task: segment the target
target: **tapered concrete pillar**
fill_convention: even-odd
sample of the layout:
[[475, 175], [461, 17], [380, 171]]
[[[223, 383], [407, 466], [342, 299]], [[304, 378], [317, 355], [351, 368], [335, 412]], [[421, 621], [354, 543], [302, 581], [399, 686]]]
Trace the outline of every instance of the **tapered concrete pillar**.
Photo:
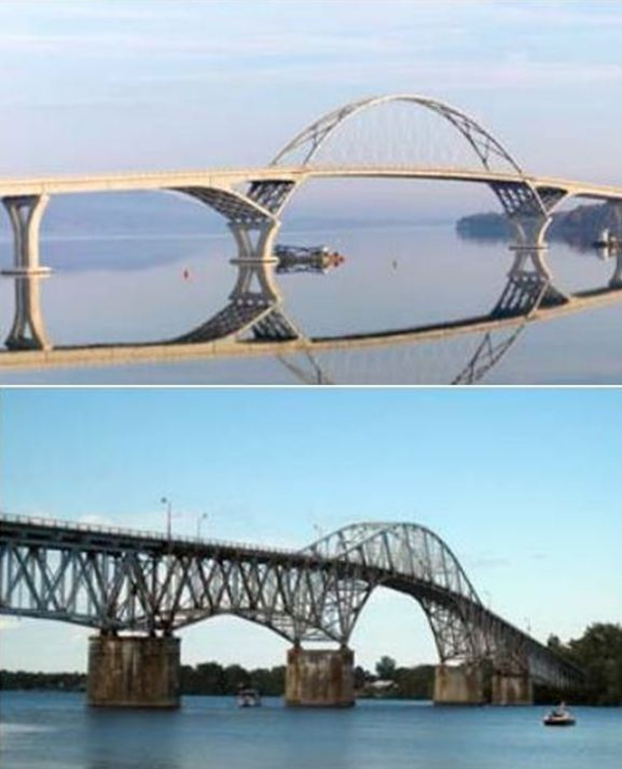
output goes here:
[[492, 678], [492, 684], [491, 703], [497, 705], [533, 705], [533, 686], [528, 672], [515, 673], [511, 673], [500, 671], [494, 671]]
[[180, 639], [171, 637], [158, 638], [144, 637], [114, 637], [98, 636], [89, 638], [87, 700], [90, 705], [108, 707], [163, 708], [177, 708], [179, 704]]
[[354, 652], [346, 647], [336, 650], [309, 650], [296, 646], [288, 651], [287, 662], [285, 699], [288, 706], [317, 707], [349, 707], [355, 705], [354, 688]]
[[41, 221], [48, 201], [48, 196], [34, 196], [5, 197], [2, 202], [7, 211], [12, 225], [14, 240], [14, 263], [11, 269], [3, 270], [2, 274], [15, 279], [15, 309], [12, 327], [5, 343], [8, 349], [49, 349], [50, 345], [45, 330], [41, 312], [39, 284], [40, 279], [50, 273], [50, 269], [39, 265], [39, 233]]
[[483, 675], [483, 671], [480, 665], [462, 665], [458, 666], [438, 665], [435, 672], [434, 705], [482, 705], [485, 701]]
[[612, 288], [622, 288], [622, 250], [619, 250], [616, 257], [616, 260], [613, 274], [610, 281], [609, 286]]
[[47, 275], [38, 273], [16, 272], [5, 271], [3, 275], [14, 278], [15, 284], [15, 306], [12, 327], [5, 341], [5, 346], [12, 350], [25, 350], [29, 349], [46, 350], [52, 348], [46, 331], [41, 308], [40, 280]]

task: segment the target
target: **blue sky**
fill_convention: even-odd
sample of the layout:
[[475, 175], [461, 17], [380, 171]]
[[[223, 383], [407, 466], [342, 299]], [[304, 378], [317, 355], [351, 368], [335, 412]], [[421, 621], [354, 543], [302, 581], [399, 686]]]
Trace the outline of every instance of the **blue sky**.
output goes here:
[[[164, 495], [172, 500], [175, 532], [194, 535], [199, 515], [209, 515], [202, 531], [210, 536], [298, 548], [345, 523], [368, 520], [405, 520], [425, 524], [442, 536], [458, 556], [483, 599], [505, 617], [544, 640], [552, 631], [565, 638], [578, 636], [590, 621], [620, 621], [622, 586], [619, 567], [622, 521], [619, 491], [622, 397], [620, 389], [398, 390], [178, 389], [68, 390], [8, 390], [1, 394], [2, 440], [2, 508], [8, 512], [165, 530]], [[353, 641], [361, 662], [370, 665], [385, 651], [405, 664], [435, 660], [432, 640], [421, 611], [410, 598], [379, 592], [367, 608]], [[83, 667], [88, 632], [54, 623], [9, 620], [3, 619], [3, 664], [12, 667]], [[184, 632], [184, 659], [189, 662], [212, 658], [249, 664], [280, 663], [286, 646], [268, 631], [222, 617]], [[51, 652], [41, 659], [42, 642]]]
[[[1, 173], [8, 175], [136, 168], [172, 168], [266, 163], [299, 129], [338, 105], [374, 93], [415, 92], [446, 99], [474, 115], [503, 140], [526, 167], [535, 171], [615, 183], [622, 178], [618, 128], [622, 114], [622, 54], [619, 44], [622, 28], [622, 8], [618, 3], [589, 0], [556, 0], [533, 2], [488, 0], [432, 1], [276, 0], [213, 2], [197, 0], [47, 0], [0, 1], [0, 66], [8, 75], [0, 84], [3, 114], [0, 137], [4, 151]], [[464, 189], [434, 190], [432, 205], [441, 194], [457, 206]]]

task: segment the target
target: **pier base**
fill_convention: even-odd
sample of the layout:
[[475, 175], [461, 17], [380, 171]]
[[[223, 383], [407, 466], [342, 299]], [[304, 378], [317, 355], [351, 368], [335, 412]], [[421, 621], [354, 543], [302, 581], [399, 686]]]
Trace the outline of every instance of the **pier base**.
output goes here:
[[508, 673], [496, 671], [492, 677], [492, 686], [491, 703], [495, 705], [511, 706], [514, 705], [533, 705], [533, 686], [528, 672], [518, 673]]
[[485, 701], [483, 678], [483, 672], [481, 666], [475, 665], [464, 665], [456, 666], [438, 665], [435, 670], [434, 705], [482, 705]]
[[355, 704], [353, 666], [354, 668], [354, 652], [346, 647], [336, 650], [307, 650], [296, 646], [288, 650], [286, 680], [286, 705], [294, 707], [350, 707]]
[[177, 708], [179, 704], [180, 639], [171, 637], [158, 638], [148, 637], [114, 637], [98, 636], [89, 638], [87, 700], [89, 705], [109, 707], [162, 708]]

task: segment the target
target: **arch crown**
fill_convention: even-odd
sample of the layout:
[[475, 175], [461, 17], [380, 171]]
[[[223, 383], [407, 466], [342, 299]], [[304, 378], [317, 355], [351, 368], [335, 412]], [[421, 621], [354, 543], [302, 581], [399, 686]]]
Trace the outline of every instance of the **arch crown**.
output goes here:
[[449, 123], [467, 143], [485, 170], [489, 171], [493, 170], [491, 166], [494, 161], [501, 161], [505, 168], [522, 176], [523, 172], [518, 163], [503, 145], [474, 119], [456, 108], [442, 101], [415, 94], [393, 94], [366, 98], [346, 104], [324, 115], [295, 136], [275, 157], [270, 164], [274, 166], [293, 165], [310, 166], [322, 147], [344, 123], [360, 113], [391, 103], [404, 103], [430, 111]]

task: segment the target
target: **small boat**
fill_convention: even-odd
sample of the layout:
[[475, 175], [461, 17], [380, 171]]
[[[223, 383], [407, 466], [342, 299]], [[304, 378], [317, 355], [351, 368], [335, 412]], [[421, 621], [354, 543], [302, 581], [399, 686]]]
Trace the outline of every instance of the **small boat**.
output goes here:
[[543, 722], [545, 726], [572, 726], [576, 724], [576, 719], [566, 709], [563, 703], [558, 707], [553, 709], [544, 717]]
[[244, 688], [239, 690], [237, 697], [238, 707], [257, 707], [261, 706], [261, 698], [259, 693], [256, 689], [248, 688]]
[[308, 247], [277, 245], [274, 249], [274, 254], [279, 262], [276, 268], [277, 273], [313, 272], [323, 273], [342, 264], [345, 258], [342, 254], [325, 246], [314, 246]]
[[599, 236], [592, 244], [594, 248], [601, 249], [618, 250], [622, 244], [620, 240], [616, 236], [611, 233], [609, 229], [606, 228], [601, 231]]

